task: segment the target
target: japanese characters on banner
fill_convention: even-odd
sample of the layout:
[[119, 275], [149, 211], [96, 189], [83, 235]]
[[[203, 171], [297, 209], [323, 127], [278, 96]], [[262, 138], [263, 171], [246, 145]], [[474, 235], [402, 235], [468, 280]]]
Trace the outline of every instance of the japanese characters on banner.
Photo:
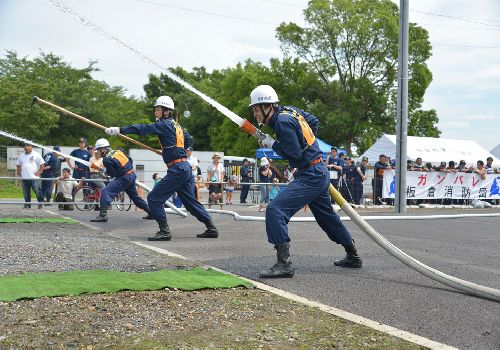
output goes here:
[[[408, 171], [406, 179], [407, 183], [406, 195], [407, 199], [442, 199], [446, 198], [461, 199], [500, 199], [500, 174], [487, 174], [485, 179], [481, 179], [478, 174], [470, 173], [416, 172], [418, 171]], [[383, 185], [383, 198], [395, 198], [395, 183], [396, 179], [394, 170], [387, 170], [384, 172]]]

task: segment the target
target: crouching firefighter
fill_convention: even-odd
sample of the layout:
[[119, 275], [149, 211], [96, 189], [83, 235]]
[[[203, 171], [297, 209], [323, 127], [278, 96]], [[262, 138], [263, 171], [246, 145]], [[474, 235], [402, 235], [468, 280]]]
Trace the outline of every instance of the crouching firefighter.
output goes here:
[[258, 277], [265, 278], [272, 278], [293, 277], [294, 273], [290, 255], [290, 241], [287, 225], [293, 215], [307, 204], [309, 206], [318, 224], [326, 233], [331, 240], [343, 246], [347, 254], [345, 258], [334, 261], [334, 265], [343, 267], [358, 268], [362, 267], [362, 260], [358, 255], [351, 235], [333, 210], [328, 189], [330, 184], [329, 170], [322, 160], [322, 154], [315, 136], [317, 132], [319, 123], [317, 118], [313, 115], [295, 107], [278, 105], [279, 99], [274, 89], [268, 85], [260, 85], [251, 92], [250, 99], [250, 106], [254, 117], [260, 125], [268, 125], [276, 132], [277, 140], [266, 134], [266, 138], [261, 143], [263, 147], [271, 148], [282, 157], [288, 160], [291, 167], [298, 169], [294, 179], [268, 206], [266, 212], [266, 230], [269, 242], [274, 245], [277, 252], [277, 263], [270, 268], [261, 272]]
[[159, 230], [153, 237], [148, 237], [149, 241], [167, 241], [171, 240], [172, 235], [168, 225], [165, 211], [163, 205], [176, 191], [189, 213], [205, 224], [206, 230], [196, 236], [200, 238], [218, 238], [218, 232], [211, 217], [205, 209], [197, 200], [194, 195], [194, 180], [191, 167], [187, 161], [186, 148], [193, 146], [193, 137], [172, 118], [175, 110], [173, 100], [168, 96], [159, 96], [154, 105], [154, 114], [157, 122], [150, 124], [136, 124], [123, 127], [112, 127], [105, 129], [106, 134], [111, 135], [126, 134], [149, 135], [157, 135], [162, 149], [162, 157], [168, 168], [167, 173], [153, 189], [147, 197], [149, 207], [154, 218], [158, 222]]
[[102, 138], [97, 140], [95, 146], [95, 151], [94, 155], [97, 160], [102, 158], [104, 167], [100, 169], [96, 163], [92, 163], [91, 167], [99, 169], [102, 174], [107, 173], [107, 175], [116, 178], [105, 186], [101, 193], [100, 202], [100, 213], [95, 219], [89, 220], [92, 222], [108, 222], [107, 211], [112, 201], [120, 192], [124, 191], [138, 208], [142, 209], [148, 214], [142, 219], [152, 219], [151, 213], [147, 204], [138, 194], [136, 188], [136, 175], [134, 171], [131, 159], [121, 150], [112, 150], [108, 141]]

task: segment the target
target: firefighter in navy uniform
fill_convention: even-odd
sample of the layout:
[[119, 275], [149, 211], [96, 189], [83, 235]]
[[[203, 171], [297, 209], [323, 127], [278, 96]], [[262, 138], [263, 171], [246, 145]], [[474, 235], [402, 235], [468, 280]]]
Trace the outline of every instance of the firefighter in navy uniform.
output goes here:
[[173, 100], [168, 96], [161, 96], [154, 102], [156, 122], [152, 124], [138, 124], [121, 127], [112, 127], [105, 130], [108, 135], [128, 134], [149, 135], [157, 135], [162, 148], [162, 157], [168, 168], [167, 173], [148, 195], [148, 202], [152, 215], [158, 223], [160, 229], [155, 236], [147, 238], [151, 241], [169, 241], [172, 236], [168, 225], [165, 211], [163, 205], [176, 191], [188, 212], [205, 224], [206, 230], [196, 236], [200, 238], [218, 238], [218, 232], [210, 216], [203, 206], [197, 200], [194, 195], [194, 180], [191, 167], [187, 161], [186, 148], [193, 146], [193, 138], [172, 118], [175, 109]]
[[291, 217], [304, 206], [308, 204], [320, 227], [325, 231], [330, 239], [343, 246], [347, 254], [344, 259], [333, 261], [335, 265], [345, 267], [358, 268], [362, 266], [362, 260], [358, 255], [351, 235], [333, 210], [328, 190], [330, 183], [329, 172], [322, 160], [322, 152], [319, 148], [315, 135], [318, 129], [318, 119], [313, 115], [294, 107], [278, 105], [279, 99], [274, 89], [267, 85], [260, 85], [253, 90], [250, 96], [252, 112], [259, 125], [268, 125], [276, 132], [277, 140], [268, 135], [261, 142], [262, 146], [273, 149], [276, 153], [289, 161], [291, 167], [298, 169], [294, 179], [268, 206], [266, 212], [266, 230], [269, 242], [274, 245], [277, 252], [277, 264], [259, 274], [260, 278], [270, 278], [293, 277], [294, 271], [289, 253], [290, 241], [287, 225]]
[[99, 169], [97, 164], [92, 162], [91, 166], [100, 170], [103, 175], [105, 171], [108, 176], [116, 178], [107, 184], [101, 192], [100, 203], [100, 213], [95, 219], [89, 220], [92, 222], [108, 222], [107, 211], [111, 202], [120, 192], [125, 191], [134, 204], [139, 208], [147, 212], [147, 216], [143, 219], [152, 219], [148, 205], [145, 200], [138, 195], [136, 188], [136, 175], [133, 168], [132, 162], [126, 154], [121, 150], [111, 150], [109, 142], [105, 139], [98, 139], [95, 144], [94, 153], [96, 160], [103, 158], [103, 162], [104, 168]]

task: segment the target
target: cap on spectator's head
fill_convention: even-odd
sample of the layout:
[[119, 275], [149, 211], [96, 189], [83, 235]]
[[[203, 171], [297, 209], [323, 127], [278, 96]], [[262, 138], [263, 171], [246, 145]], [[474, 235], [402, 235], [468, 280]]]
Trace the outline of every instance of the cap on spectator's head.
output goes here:
[[464, 164], [465, 165], [466, 164], [465, 160], [460, 160], [460, 164]]
[[368, 161], [368, 157], [364, 156], [363, 158], [362, 156], [362, 161]]
[[335, 147], [331, 147], [331, 151], [337, 151], [337, 148]]
[[212, 157], [212, 159], [218, 158], [219, 160], [221, 158], [219, 154], [215, 153]]
[[264, 166], [269, 165], [269, 159], [268, 161], [267, 157], [262, 157], [261, 160], [261, 166]]
[[443, 162], [440, 162], [440, 166], [446, 166], [446, 162], [445, 161], [441, 161]]
[[245, 158], [244, 157], [243, 162], [248, 162], [248, 160], [249, 159]]
[[448, 165], [451, 166], [455, 166], [455, 162], [452, 160], [453, 161], [449, 161]]
[[192, 147], [188, 147], [187, 146], [186, 151], [193, 151], [193, 148]]
[[407, 164], [411, 164], [412, 162], [412, 160], [407, 160]]
[[61, 150], [60, 146], [55, 146], [54, 145], [53, 150], [57, 151], [61, 151]]
[[348, 156], [346, 156], [344, 160], [349, 161], [353, 160]]

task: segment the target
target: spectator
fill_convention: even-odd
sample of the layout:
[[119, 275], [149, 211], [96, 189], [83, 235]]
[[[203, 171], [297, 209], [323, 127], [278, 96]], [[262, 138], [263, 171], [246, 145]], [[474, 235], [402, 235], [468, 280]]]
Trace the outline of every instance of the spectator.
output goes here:
[[344, 184], [340, 187], [342, 196], [351, 203], [354, 203], [354, 198], [353, 194], [354, 188], [354, 180], [356, 171], [356, 167], [352, 163], [352, 159], [349, 157], [344, 158], [345, 164], [342, 169], [343, 175], [342, 179], [344, 179]]
[[433, 168], [432, 163], [429, 162], [425, 164], [425, 170], [423, 171], [431, 172], [435, 171], [434, 166]]
[[244, 160], [243, 158], [243, 165], [240, 169], [241, 181], [242, 183], [246, 183], [248, 184], [242, 184], [241, 187], [240, 199], [240, 203], [247, 203], [246, 201], [248, 194], [250, 186], [248, 183], [250, 182], [252, 177], [252, 171], [249, 165], [249, 161], [246, 157]]
[[269, 200], [270, 202], [278, 195], [279, 191], [279, 182], [278, 178], [274, 178], [273, 181], [273, 185], [270, 186], [271, 188], [269, 192]]
[[330, 181], [333, 186], [337, 189], [338, 189], [339, 185], [339, 179], [341, 178], [342, 174], [342, 168], [344, 165], [344, 163], [342, 159], [337, 157], [337, 148], [332, 146], [331, 151], [331, 152], [327, 159], [327, 168], [329, 169], [330, 177]]
[[237, 185], [238, 181], [238, 180], [237, 176], [233, 173], [228, 179], [227, 185], [225, 186], [226, 196], [226, 204], [233, 204], [232, 202], [232, 198], [235, 187]]
[[412, 161], [411, 160], [407, 160], [407, 171], [411, 171], [413, 170], [413, 166], [414, 166]]
[[[35, 193], [36, 197], [39, 203], [44, 201], [40, 186], [40, 182], [39, 177], [43, 171], [44, 167], [44, 160], [40, 154], [32, 149], [32, 145], [26, 142], [23, 147], [25, 151], [18, 158], [16, 165], [17, 174], [21, 175], [24, 198], [26, 203], [31, 203], [31, 188]], [[25, 204], [23, 208], [31, 208], [31, 204]], [[41, 209], [43, 205], [39, 204], [37, 208]]]
[[471, 165], [469, 168], [467, 168], [465, 160], [461, 160], [457, 169], [457, 172], [465, 172], [467, 173], [472, 172], [473, 168]]
[[360, 204], [363, 193], [363, 181], [366, 180], [366, 167], [368, 162], [368, 158], [367, 157], [363, 157], [361, 163], [357, 165], [356, 170], [354, 174], [354, 179], [353, 194], [354, 204], [360, 205], [358, 204]]
[[285, 181], [288, 183], [292, 182], [294, 180], [295, 174], [297, 171], [297, 169], [295, 168], [293, 168], [289, 165], [287, 165], [286, 169], [285, 167], [284, 175]]
[[486, 165], [484, 166], [487, 174], [492, 174], [496, 173], [496, 171], [494, 167], [492, 166], [493, 160], [493, 158], [488, 156]]
[[484, 167], [484, 163], [482, 160], [478, 160], [477, 162], [477, 166], [473, 171], [473, 173], [475, 173], [479, 175], [482, 180], [485, 180], [486, 178], [487, 169]]
[[260, 192], [260, 199], [259, 212], [264, 212], [264, 204], [269, 203], [269, 187], [264, 183], [270, 183], [272, 176], [272, 172], [270, 168], [270, 161], [265, 157], [261, 157], [261, 165], [259, 169], [259, 182], [264, 184], [259, 184]]
[[153, 187], [154, 187], [160, 182], [161, 178], [159, 174], [158, 173], [154, 173], [152, 176], [152, 178], [154, 182]]
[[449, 172], [447, 168], [447, 166], [446, 162], [442, 161], [440, 164], [438, 171], [441, 172]]
[[208, 206], [210, 209], [211, 204], [215, 204], [218, 202], [222, 203], [222, 184], [224, 177], [224, 171], [223, 164], [219, 162], [221, 158], [217, 153], [212, 156], [213, 162], [208, 166], [207, 173], [207, 181], [210, 181], [209, 188], [209, 202]]
[[426, 171], [426, 169], [424, 167], [423, 162], [421, 157], [418, 157], [416, 160], [412, 170], [417, 171]]
[[[54, 152], [53, 153], [56, 158], [56, 163], [53, 170], [53, 177], [57, 178], [58, 177], [62, 174], [61, 171], [61, 164], [64, 160], [64, 158], [60, 153], [61, 149], [60, 146], [54, 146], [53, 148]], [[54, 201], [55, 201], [55, 197], [58, 191], [57, 187], [58, 183], [59, 182], [55, 181], [54, 197]]]
[[[74, 180], [71, 180], [71, 173], [69, 168], [63, 168], [62, 175], [58, 178], [57, 182], [58, 184], [57, 188], [59, 189], [56, 195], [56, 202], [73, 202], [73, 196], [74, 190], [80, 186], [78, 182]], [[60, 210], [74, 210], [74, 204], [59, 204], [58, 206]]]
[[53, 181], [48, 179], [51, 179], [59, 174], [55, 173], [58, 161], [57, 156], [54, 152], [48, 152], [43, 158], [45, 163], [43, 171], [41, 175], [41, 179], [47, 179], [47, 180], [41, 180], [41, 192], [43, 197], [46, 202], [50, 202], [50, 199], [52, 195], [52, 189]]
[[455, 163], [454, 161], [449, 161], [447, 170], [449, 171], [447, 172], [453, 173], [457, 172], [456, 168]]
[[[73, 169], [73, 178], [78, 179], [83, 178], [89, 178], [89, 167], [85, 164], [67, 159], [67, 163], [70, 168]], [[70, 154], [73, 157], [81, 159], [88, 162], [91, 156], [90, 152], [87, 149], [88, 143], [87, 139], [82, 137], [79, 141], [79, 148], [72, 151]]]
[[391, 169], [390, 165], [387, 162], [387, 157], [382, 153], [379, 157], [379, 161], [375, 163], [375, 168], [374, 177], [373, 181], [374, 203], [378, 205], [382, 204], [381, 197], [382, 199], [383, 178], [384, 172]]
[[[90, 155], [89, 162], [91, 166], [90, 167], [89, 173], [90, 175], [90, 179], [99, 180], [99, 179], [103, 180], [103, 176], [99, 173], [99, 169], [103, 169], [104, 167], [103, 163], [103, 159], [102, 157], [98, 159], [95, 157], [94, 150], [94, 146], [90, 146], [86, 148], [89, 151]], [[94, 181], [90, 182], [90, 187], [98, 188], [100, 191], [105, 186], [104, 181]], [[100, 209], [97, 209], [98, 205], [97, 207], [96, 205], [96, 210]]]

